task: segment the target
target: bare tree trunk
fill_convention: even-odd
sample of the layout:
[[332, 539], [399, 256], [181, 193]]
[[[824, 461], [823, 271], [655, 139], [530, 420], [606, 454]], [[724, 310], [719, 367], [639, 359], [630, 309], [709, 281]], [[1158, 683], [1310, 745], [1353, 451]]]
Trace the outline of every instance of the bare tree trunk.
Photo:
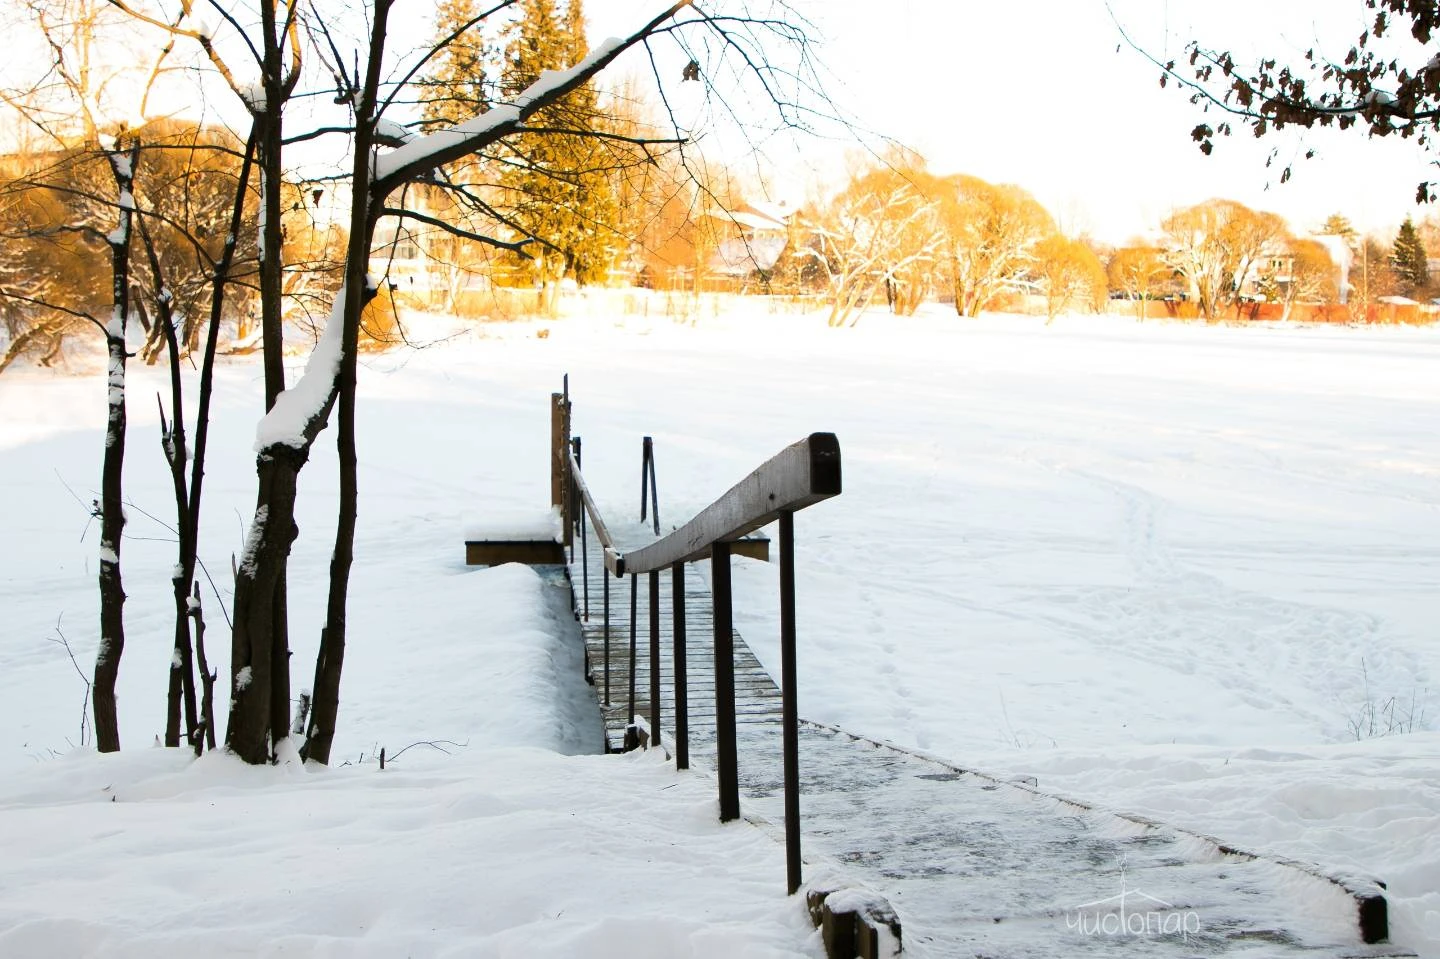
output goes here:
[[277, 443], [267, 446], [258, 456], [259, 491], [256, 510], [237, 575], [232, 633], [232, 689], [226, 741], [228, 747], [248, 763], [267, 763], [272, 757], [273, 740], [285, 734], [272, 728], [271, 699], [273, 672], [287, 669], [287, 662], [275, 662], [276, 603], [282, 597], [285, 562], [298, 531], [294, 518], [298, 474], [308, 458], [309, 443], [301, 449]]
[[[213, 276], [209, 323], [201, 369], [194, 454], [191, 468], [188, 509], [190, 540], [182, 543], [181, 564], [189, 581], [193, 581], [198, 558], [198, 533], [201, 511], [204, 470], [208, 441], [209, 410], [213, 394], [214, 369], [224, 305], [224, 290], [235, 257], [256, 147], [257, 126], [253, 121], [238, 179], [228, 234]], [[199, 588], [196, 582], [193, 607], [189, 609], [195, 617], [195, 644], [203, 689], [201, 712], [207, 748], [214, 749], [216, 742], [212, 701], [214, 676], [209, 670], [203, 646], [204, 623], [199, 602]], [[191, 744], [198, 752], [200, 745], [197, 741]]]
[[118, 192], [118, 225], [107, 237], [112, 257], [112, 317], [106, 329], [108, 360], [107, 389], [108, 416], [102, 468], [99, 582], [101, 603], [100, 639], [93, 679], [93, 697], [97, 748], [102, 752], [118, 751], [120, 747], [115, 687], [124, 646], [123, 604], [125, 600], [120, 567], [121, 536], [125, 520], [122, 503], [124, 445], [126, 433], [125, 378], [127, 354], [125, 337], [129, 295], [129, 247], [134, 204], [133, 191], [134, 171], [139, 159], [138, 143], [126, 153], [112, 152], [107, 155]]
[[370, 175], [381, 61], [390, 1], [376, 0], [365, 83], [357, 111], [355, 130], [355, 160], [352, 178], [353, 201], [345, 283], [346, 295], [341, 360], [339, 369], [337, 443], [339, 455], [340, 502], [335, 545], [332, 555], [326, 622], [321, 637], [312, 692], [311, 717], [301, 754], [304, 759], [328, 765], [338, 713], [338, 698], [347, 638], [348, 581], [353, 561], [353, 549], [358, 510], [358, 471], [355, 434], [355, 399], [357, 375], [358, 335], [362, 310], [373, 293], [365, 287], [367, 264], [376, 218], [372, 211], [382, 208], [384, 197], [372, 197]]
[[[227, 729], [227, 745], [249, 763], [262, 763], [272, 759], [274, 743], [288, 734], [289, 678], [288, 618], [286, 580], [289, 550], [298, 531], [293, 519], [298, 473], [306, 460], [312, 435], [302, 450], [275, 444], [259, 453], [257, 507], [236, 587], [232, 642], [230, 723]], [[248, 103], [252, 111], [252, 138], [260, 179], [260, 211], [259, 260], [261, 321], [267, 414], [284, 389], [282, 296], [283, 292], [282, 222], [283, 148], [282, 113], [298, 76], [294, 62], [286, 79], [281, 28], [276, 18], [277, 4], [261, 3], [261, 68], [264, 103]]]
[[216, 675], [209, 670], [204, 643], [205, 625], [200, 597], [200, 588], [197, 580], [194, 587], [193, 602], [189, 610], [194, 619], [195, 650], [201, 675], [202, 693], [200, 707], [200, 718], [202, 737], [198, 732], [194, 737], [191, 745], [198, 757], [201, 753], [203, 740], [203, 746], [213, 751], [216, 747], [216, 739], [214, 729], [213, 688]]
[[[161, 431], [161, 445], [170, 470], [175, 501], [179, 561], [171, 574], [175, 603], [174, 647], [170, 661], [165, 746], [179, 746], [182, 699], [188, 740], [194, 736], [196, 728], [194, 677], [189, 622], [189, 582], [184, 563], [187, 545], [193, 541], [185, 473], [188, 454], [185, 437], [180, 359], [172, 312], [172, 295], [166, 286], [164, 273], [146, 221], [140, 218], [139, 229], [155, 286], [156, 323], [148, 329], [147, 346], [158, 336], [168, 352], [171, 386], [172, 419], [167, 423], [163, 403], [157, 394]], [[140, 291], [138, 287], [133, 292], [138, 312]]]

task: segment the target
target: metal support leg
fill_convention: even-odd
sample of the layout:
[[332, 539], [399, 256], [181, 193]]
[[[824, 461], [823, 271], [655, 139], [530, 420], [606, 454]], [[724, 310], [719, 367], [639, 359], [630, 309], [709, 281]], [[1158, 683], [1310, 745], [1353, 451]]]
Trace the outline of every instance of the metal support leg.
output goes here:
[[579, 511], [580, 521], [580, 545], [582, 564], [583, 621], [589, 623], [588, 553], [587, 530], [587, 516], [583, 508]]
[[607, 570], [602, 574], [603, 586], [603, 625], [602, 629], [603, 641], [603, 701], [606, 706], [611, 704], [610, 685], [610, 578]]
[[633, 726], [635, 721], [636, 679], [636, 642], [638, 577], [633, 574], [630, 578], [629, 660], [629, 693], [627, 719], [627, 726]]
[[651, 571], [648, 575], [649, 621], [650, 650], [649, 655], [650, 675], [649, 679], [650, 697], [650, 744], [658, 748], [661, 744], [661, 684], [659, 606], [659, 571]]
[[672, 568], [673, 652], [676, 763], [677, 769], [688, 769], [688, 701], [686, 657], [685, 588], [685, 571], [683, 563], [677, 563]]
[[731, 573], [729, 544], [717, 543], [712, 546], [712, 585], [714, 605], [713, 621], [714, 627], [717, 763], [720, 815], [721, 822], [737, 819], [740, 815], [736, 731]]
[[796, 624], [794, 558], [794, 516], [792, 512], [781, 512], [779, 518], [782, 720], [783, 729], [784, 807], [788, 892], [793, 895], [801, 886], [801, 843], [799, 811], [798, 721], [796, 667]]

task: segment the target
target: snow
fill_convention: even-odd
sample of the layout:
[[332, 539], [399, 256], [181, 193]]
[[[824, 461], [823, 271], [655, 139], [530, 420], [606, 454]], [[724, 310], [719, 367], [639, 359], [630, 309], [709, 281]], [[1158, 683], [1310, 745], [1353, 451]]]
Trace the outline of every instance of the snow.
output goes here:
[[415, 132], [398, 122], [385, 118], [380, 118], [375, 124], [375, 133], [378, 138], [384, 138], [402, 144], [412, 139], [416, 136]]
[[248, 575], [253, 574], [255, 557], [268, 520], [268, 505], [260, 505], [255, 509], [238, 566], [238, 570]]
[[[258, 79], [243, 85], [239, 90], [239, 95], [249, 110], [254, 113], [259, 113], [265, 111], [268, 101], [268, 97], [263, 80]], [[261, 215], [263, 223], [263, 205]], [[262, 171], [262, 183], [264, 175]]]
[[[1440, 642], [1440, 513], [1437, 509], [1440, 329], [1216, 327], [1098, 318], [955, 317], [940, 309], [907, 321], [875, 310], [851, 330], [758, 297], [745, 313], [702, 309], [695, 324], [621, 314], [485, 326], [429, 350], [364, 357], [359, 402], [361, 508], [335, 769], [243, 769], [227, 758], [153, 749], [173, 650], [173, 541], [141, 514], [125, 530], [127, 644], [118, 688], [124, 753], [104, 757], [74, 749], [84, 684], [53, 637], [57, 619], [86, 672], [95, 656], [98, 606], [87, 506], [99, 474], [104, 414], [88, 379], [15, 368], [0, 377], [0, 401], [37, 411], [0, 422], [0, 493], [28, 508], [0, 513], [0, 602], [8, 611], [0, 652], [0, 954], [196, 955], [271, 949], [295, 954], [806, 955], [820, 955], [801, 904], [784, 896], [782, 855], [771, 839], [742, 823], [717, 825], [712, 782], [645, 756], [594, 757], [599, 731], [557, 588], [528, 568], [461, 566], [467, 533], [549, 522], [549, 395], [568, 371], [589, 483], [612, 526], [635, 521], [641, 436], [654, 436], [663, 524], [676, 525], [770, 455], [813, 430], [836, 431], [844, 454], [845, 493], [796, 517], [800, 714], [1086, 801], [1389, 884], [1393, 940], [1423, 956], [1440, 956]], [[255, 493], [250, 433], [259, 393], [258, 359], [221, 363], [201, 548], [210, 662], [228, 676], [229, 557], [240, 556]], [[334, 444], [318, 443], [302, 476], [289, 582], [294, 688], [309, 682], [323, 612], [336, 489]], [[779, 663], [775, 565], [735, 560], [736, 626], [773, 670]], [[163, 520], [174, 492], [153, 440], [157, 412], [137, 405], [126, 498]], [[1354, 730], [1387, 707], [1414, 732], [1356, 740]], [[131, 369], [141, 393], [167, 389], [165, 370]]]
[[[256, 226], [257, 246], [257, 259], [264, 261], [266, 254], [266, 231], [268, 219], [267, 208], [265, 198], [267, 190], [267, 183], [266, 168], [261, 164], [258, 168], [259, 186], [258, 193], [260, 200], [258, 205]], [[247, 99], [247, 94], [242, 93], [242, 99]], [[338, 296], [336, 303], [340, 302]]]
[[558, 541], [563, 529], [558, 509], [549, 508], [544, 510], [530, 509], [498, 510], [488, 509], [464, 515], [460, 521], [459, 537], [463, 541]]
[[258, 453], [271, 446], [283, 445], [301, 449], [307, 445], [306, 428], [322, 412], [336, 388], [343, 346], [343, 315], [345, 292], [343, 286], [336, 294], [326, 326], [310, 355], [303, 374], [296, 383], [278, 396], [274, 405], [263, 417], [256, 428], [254, 451]]

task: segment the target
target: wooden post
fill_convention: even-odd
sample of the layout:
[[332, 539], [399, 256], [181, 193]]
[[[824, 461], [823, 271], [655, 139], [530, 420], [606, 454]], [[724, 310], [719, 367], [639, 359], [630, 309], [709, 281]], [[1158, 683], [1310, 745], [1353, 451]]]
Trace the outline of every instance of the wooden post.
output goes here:
[[714, 606], [713, 620], [715, 660], [714, 664], [716, 712], [717, 770], [719, 793], [720, 819], [724, 822], [740, 818], [736, 732], [731, 576], [729, 543], [716, 542], [712, 548], [712, 587]]
[[783, 733], [784, 803], [788, 892], [793, 895], [801, 886], [801, 843], [799, 815], [798, 724], [796, 662], [796, 628], [794, 550], [794, 514], [788, 510], [779, 514], [782, 721]]
[[552, 505], [560, 510], [562, 526], [562, 544], [567, 547], [572, 546], [573, 538], [569, 469], [570, 439], [571, 424], [570, 419], [570, 406], [567, 395], [553, 392], [551, 408], [552, 455], [551, 484]]
[[685, 571], [683, 563], [677, 563], [672, 568], [673, 652], [675, 695], [675, 736], [677, 769], [688, 769], [688, 701], [686, 655], [685, 591]]

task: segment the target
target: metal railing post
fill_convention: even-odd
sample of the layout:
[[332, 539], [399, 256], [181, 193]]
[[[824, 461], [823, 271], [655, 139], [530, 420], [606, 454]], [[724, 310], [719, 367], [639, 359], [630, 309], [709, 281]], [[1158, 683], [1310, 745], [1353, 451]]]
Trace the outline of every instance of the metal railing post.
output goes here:
[[650, 511], [654, 531], [657, 537], [660, 533], [660, 522], [658, 512], [658, 500], [653, 443], [653, 437], [645, 436], [642, 440], [642, 475], [640, 520], [644, 523], [647, 512], [647, 485], [648, 487]]
[[643, 436], [642, 442], [641, 486], [640, 497], [640, 519], [643, 523], [647, 517], [647, 506], [649, 471], [649, 466], [653, 453], [652, 436]]
[[661, 744], [661, 693], [659, 599], [659, 571], [651, 571], [648, 575], [649, 619], [649, 634], [650, 638], [649, 655], [650, 674], [649, 681], [651, 705], [650, 727], [650, 744], [658, 748]]
[[683, 563], [677, 563], [672, 568], [673, 654], [676, 762], [677, 769], [688, 769], [688, 701], [686, 657], [685, 586], [685, 571]]
[[788, 510], [779, 514], [781, 666], [784, 785], [784, 810], [788, 892], [793, 895], [801, 885], [801, 842], [799, 808], [798, 722], [796, 662], [796, 624], [794, 556], [794, 514]]
[[607, 571], [602, 573], [603, 587], [603, 624], [602, 628], [603, 642], [603, 684], [604, 702], [606, 706], [611, 705], [610, 682], [610, 577]]
[[[587, 515], [578, 492], [578, 484], [571, 482], [572, 514], [578, 517], [580, 529], [580, 545], [582, 570], [583, 618], [584, 622], [589, 622], [588, 556]], [[582, 453], [582, 440], [577, 435], [572, 441], [576, 466], [583, 468]]]
[[636, 642], [638, 577], [631, 574], [630, 582], [629, 675], [629, 693], [627, 719], [627, 726], [633, 726], [635, 721], [636, 675]]
[[715, 694], [717, 758], [716, 762], [719, 791], [720, 821], [725, 822], [740, 817], [736, 732], [731, 575], [729, 543], [717, 543], [712, 546], [712, 571]]

